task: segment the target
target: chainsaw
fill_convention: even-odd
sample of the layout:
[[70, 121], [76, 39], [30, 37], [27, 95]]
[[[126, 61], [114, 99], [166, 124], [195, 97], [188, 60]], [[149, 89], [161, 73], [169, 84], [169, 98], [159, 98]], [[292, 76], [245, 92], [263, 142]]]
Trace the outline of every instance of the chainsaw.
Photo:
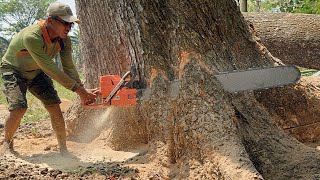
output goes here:
[[[225, 72], [219, 73], [214, 76], [220, 83], [225, 91], [232, 93], [237, 93], [243, 91], [249, 91], [267, 89], [274, 87], [280, 87], [296, 83], [300, 78], [301, 74], [299, 70], [296, 66], [289, 65], [287, 66], [278, 66], [266, 68], [258, 68], [239, 71]], [[149, 89], [138, 89], [139, 86], [133, 85], [134, 79], [128, 77], [132, 72], [128, 71], [121, 77], [117, 75], [104, 75], [99, 77], [100, 83], [100, 93], [94, 103], [84, 106], [88, 107], [101, 108], [112, 106], [110, 105], [117, 106], [136, 105], [137, 104], [138, 94], [143, 94], [138, 97], [147, 100], [151, 93]], [[169, 91], [169, 97], [174, 98], [178, 97], [181, 82], [178, 79], [170, 82], [168, 87]]]

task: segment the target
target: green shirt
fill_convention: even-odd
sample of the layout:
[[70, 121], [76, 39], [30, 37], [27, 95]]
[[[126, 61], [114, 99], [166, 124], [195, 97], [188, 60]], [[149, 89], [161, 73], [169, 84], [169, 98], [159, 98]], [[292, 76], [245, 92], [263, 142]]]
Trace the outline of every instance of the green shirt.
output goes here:
[[[44, 72], [53, 79], [66, 88], [72, 90], [75, 86], [79, 86], [81, 83], [80, 79], [72, 60], [72, 56], [71, 41], [69, 36], [63, 39], [64, 48], [61, 50], [59, 41], [52, 42], [49, 37], [47, 31], [45, 27], [44, 23], [46, 22], [42, 21], [37, 24], [32, 25], [25, 28], [15, 35], [12, 39], [9, 45], [8, 49], [2, 59], [0, 67], [4, 69], [13, 69], [22, 75], [25, 79], [33, 79], [42, 71]], [[53, 59], [60, 51], [60, 54], [63, 71], [58, 68]]]

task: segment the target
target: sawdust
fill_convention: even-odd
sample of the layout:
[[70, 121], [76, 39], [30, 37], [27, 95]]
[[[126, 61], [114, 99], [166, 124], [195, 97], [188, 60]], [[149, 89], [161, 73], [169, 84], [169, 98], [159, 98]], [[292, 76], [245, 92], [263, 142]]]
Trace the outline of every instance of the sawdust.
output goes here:
[[72, 155], [65, 157], [60, 155], [57, 149], [57, 143], [55, 138], [56, 137], [52, 136], [47, 138], [35, 138], [23, 139], [15, 141], [15, 149], [19, 154], [18, 158], [30, 163], [39, 165], [42, 167], [46, 167], [54, 169], [58, 169], [72, 171], [77, 170], [80, 166], [85, 167], [92, 166], [93, 163], [101, 161], [106, 162], [122, 162], [127, 160], [138, 155], [140, 150], [136, 150], [135, 152], [115, 151], [110, 148], [106, 145], [104, 141], [100, 140], [96, 140], [91, 143], [79, 143], [68, 141], [67, 144], [68, 148]]
[[[14, 148], [20, 155], [6, 157], [6, 160], [1, 160], [0, 166], [4, 164], [5, 168], [9, 163], [9, 168], [16, 169], [15, 165], [10, 166], [10, 164], [26, 164], [35, 166], [40, 168], [57, 169], [66, 172], [76, 172], [81, 171], [78, 169], [88, 168], [92, 167], [97, 168], [97, 163], [108, 169], [108, 163], [115, 164], [132, 164], [131, 160], [134, 161], [149, 162], [142, 154], [145, 155], [148, 151], [147, 145], [143, 144], [134, 148], [128, 148], [125, 150], [115, 150], [111, 148], [108, 140], [110, 140], [110, 131], [112, 131], [112, 126], [115, 122], [110, 120], [110, 113], [115, 109], [111, 108], [106, 110], [98, 116], [93, 117], [92, 122], [92, 126], [86, 128], [82, 135], [84, 136], [92, 134], [92, 133], [99, 134], [96, 138], [89, 142], [84, 143], [69, 141], [67, 141], [67, 145], [70, 152], [70, 156], [64, 157], [59, 154], [56, 138], [51, 127], [50, 120], [42, 121], [30, 124], [22, 124], [19, 128], [15, 135]], [[8, 113], [5, 106], [0, 106], [0, 124], [4, 124], [4, 119]], [[2, 143], [4, 129], [0, 127], [1, 139]], [[149, 166], [142, 166], [145, 172], [149, 172]], [[37, 129], [38, 133], [31, 132], [30, 127]], [[116, 116], [120, 116], [121, 112], [119, 113], [114, 113], [113, 117]], [[122, 132], [122, 136], [126, 136], [127, 132]], [[131, 165], [134, 170], [136, 167]], [[118, 171], [116, 168], [114, 172]], [[114, 168], [112, 165], [110, 168]]]

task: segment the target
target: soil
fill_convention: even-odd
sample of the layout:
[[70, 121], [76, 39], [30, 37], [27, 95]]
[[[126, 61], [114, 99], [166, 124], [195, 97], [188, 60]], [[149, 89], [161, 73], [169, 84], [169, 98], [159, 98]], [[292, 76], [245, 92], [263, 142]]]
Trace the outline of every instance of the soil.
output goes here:
[[[57, 142], [51, 126], [50, 119], [31, 123], [22, 123], [15, 135], [14, 146], [18, 154], [12, 154], [1, 149], [0, 154], [0, 179], [112, 179], [173, 179], [184, 179], [180, 175], [185, 167], [178, 167], [174, 164], [170, 164], [165, 149], [165, 144], [157, 143], [142, 144], [134, 148], [118, 151], [111, 149], [106, 139], [108, 139], [108, 132], [102, 131], [99, 137], [90, 142], [84, 143], [80, 143], [69, 140], [67, 142], [68, 147], [71, 154], [67, 156], [61, 156], [58, 151]], [[4, 119], [9, 113], [4, 105], [0, 105], [0, 144], [2, 144], [4, 127]], [[197, 176], [203, 167], [195, 162], [190, 162], [189, 170], [193, 168], [194, 171], [189, 171], [189, 177], [202, 178]], [[305, 144], [320, 150], [320, 142], [309, 142]], [[64, 100], [62, 105], [64, 109], [68, 109], [71, 102]], [[153, 152], [156, 148], [157, 152]]]
[[[0, 142], [1, 146], [0, 157], [0, 179], [113, 179], [167, 179], [164, 175], [167, 168], [158, 163], [149, 161], [150, 154], [148, 145], [142, 144], [134, 149], [128, 149], [125, 151], [116, 151], [111, 149], [105, 141], [107, 133], [102, 132], [100, 136], [90, 143], [79, 143], [68, 140], [67, 145], [71, 154], [67, 156], [61, 156], [58, 150], [56, 138], [49, 119], [31, 123], [22, 123], [15, 135], [14, 142], [14, 148], [17, 153], [13, 154], [8, 151], [4, 151], [2, 147], [4, 130], [4, 120], [8, 113], [7, 109], [4, 105], [0, 105]], [[164, 151], [162, 151], [160, 156], [151, 158], [159, 161], [163, 161]]]

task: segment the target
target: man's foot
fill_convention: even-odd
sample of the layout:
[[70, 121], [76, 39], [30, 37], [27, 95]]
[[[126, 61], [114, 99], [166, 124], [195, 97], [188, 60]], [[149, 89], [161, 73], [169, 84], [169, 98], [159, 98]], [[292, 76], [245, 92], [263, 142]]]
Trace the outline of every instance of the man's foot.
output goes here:
[[3, 141], [3, 145], [1, 153], [3, 155], [8, 155], [12, 154], [13, 155], [19, 155], [19, 154], [18, 152], [14, 150], [12, 141], [11, 143], [9, 143], [5, 141], [4, 143]]
[[77, 159], [77, 156], [73, 154], [65, 148], [66, 149], [60, 149], [60, 152], [61, 156], [65, 157], [66, 158]]
[[73, 154], [69, 152], [67, 148], [60, 148], [60, 153], [62, 156], [66, 156], [66, 157], [71, 155]]

